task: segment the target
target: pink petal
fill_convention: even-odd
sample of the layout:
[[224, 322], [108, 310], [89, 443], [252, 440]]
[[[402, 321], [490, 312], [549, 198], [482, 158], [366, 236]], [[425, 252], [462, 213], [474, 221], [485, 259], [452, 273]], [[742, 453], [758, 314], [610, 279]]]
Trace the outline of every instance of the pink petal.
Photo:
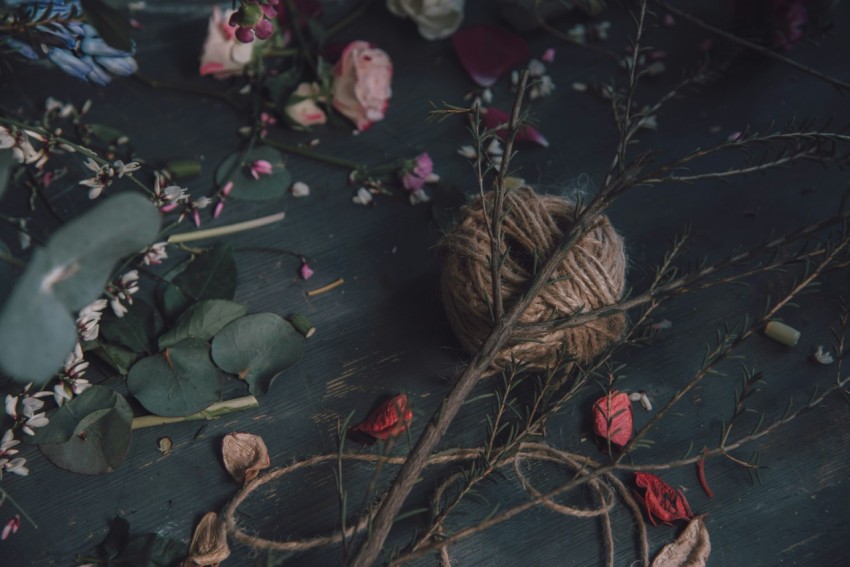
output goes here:
[[[485, 127], [489, 129], [500, 128], [496, 134], [503, 140], [507, 140], [507, 130], [506, 126], [510, 120], [510, 115], [499, 109], [490, 107], [483, 112], [482, 119]], [[544, 147], [548, 147], [549, 143], [543, 135], [536, 129], [527, 125], [517, 133], [516, 140], [536, 143]]]
[[524, 63], [529, 57], [529, 47], [523, 38], [505, 29], [494, 26], [477, 26], [463, 29], [455, 33], [452, 38], [453, 46], [461, 64], [477, 84], [486, 87], [491, 86], [504, 73]]
[[314, 275], [314, 272], [306, 262], [303, 262], [300, 268], [300, 275], [302, 279], [306, 280], [310, 278]]
[[232, 181], [229, 181], [222, 187], [221, 192], [224, 197], [228, 196], [232, 190], [234, 185]]
[[555, 56], [555, 49], [551, 47], [546, 49], [543, 54], [541, 58], [543, 62], [550, 63], [554, 62]]
[[224, 201], [223, 200], [218, 202], [214, 209], [213, 216], [213, 218], [217, 219], [220, 215], [223, 209], [224, 205]]

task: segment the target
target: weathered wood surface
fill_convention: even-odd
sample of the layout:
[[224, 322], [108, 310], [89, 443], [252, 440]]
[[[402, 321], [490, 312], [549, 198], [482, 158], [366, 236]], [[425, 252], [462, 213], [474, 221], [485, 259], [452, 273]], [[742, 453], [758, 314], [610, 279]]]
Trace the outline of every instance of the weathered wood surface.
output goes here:
[[[69, 565], [103, 538], [113, 516], [127, 517], [135, 534], [157, 532], [188, 542], [195, 522], [208, 510], [220, 510], [237, 488], [219, 462], [219, 443], [225, 433], [242, 430], [264, 436], [274, 466], [336, 450], [335, 426], [351, 412], [360, 420], [379, 396], [405, 390], [415, 405], [414, 439], [466, 360], [441, 313], [435, 244], [456, 206], [474, 190], [473, 172], [455, 150], [469, 140], [462, 120], [426, 121], [433, 104], [460, 104], [473, 85], [458, 64], [447, 41], [432, 43], [420, 39], [411, 23], [394, 19], [379, 1], [339, 39], [364, 38], [389, 51], [395, 63], [394, 95], [385, 121], [354, 138], [347, 127], [274, 133], [291, 143], [321, 138], [317, 150], [371, 163], [428, 150], [442, 179], [430, 205], [411, 207], [402, 195], [379, 198], [375, 207], [355, 207], [345, 171], [294, 156], [288, 162], [293, 174], [313, 187], [309, 198], [261, 206], [229, 202], [221, 224], [286, 209], [284, 223], [234, 237], [240, 274], [237, 297], [251, 312], [306, 313], [318, 328], [301, 361], [278, 378], [258, 409], [204, 424], [188, 423], [135, 432], [127, 460], [110, 476], [85, 477], [58, 470], [30, 448], [31, 476], [4, 478], [3, 485], [40, 525], [38, 531], [25, 524], [17, 535], [0, 545], [0, 565]], [[846, 557], [850, 497], [845, 470], [850, 442], [847, 403], [836, 396], [761, 443], [761, 484], [754, 484], [746, 470], [725, 459], [711, 459], [705, 469], [716, 498], [705, 497], [690, 466], [664, 474], [670, 484], [685, 487], [693, 510], [707, 514], [713, 549], [710, 565], [831, 565]], [[688, 258], [717, 258], [834, 211], [847, 184], [844, 172], [804, 164], [765, 175], [632, 191], [611, 208], [610, 216], [627, 241], [630, 285], [641, 290], [673, 236], [689, 225], [694, 235]], [[119, 80], [104, 90], [85, 86], [57, 72], [22, 67], [3, 77], [0, 105], [32, 115], [48, 96], [76, 102], [93, 98], [92, 118], [129, 133], [141, 156], [154, 160], [185, 156], [202, 160], [204, 175], [188, 185], [199, 194], [209, 187], [215, 165], [237, 146], [236, 129], [248, 122], [221, 103], [195, 96], [151, 89], [131, 80]], [[827, 85], [772, 62], [744, 55], [714, 82], [671, 103], [659, 117], [659, 131], [641, 133], [641, 148], [658, 150], [658, 160], [719, 141], [747, 126], [765, 132], [796, 118], [842, 126], [848, 122], [847, 99]], [[623, 77], [612, 62], [592, 52], [565, 45], [539, 31], [526, 33], [534, 55], [556, 45], [558, 58], [548, 67], [558, 88], [553, 96], [529, 106], [551, 144], [549, 149], [521, 146], [516, 162], [524, 178], [542, 191], [569, 194], [586, 181], [588, 192], [600, 183], [615, 148], [616, 134], [607, 104], [570, 88], [571, 83]], [[656, 315], [674, 324], [647, 347], [622, 353], [624, 387], [646, 390], [657, 408], [687, 381], [719, 326], [758, 314], [767, 295], [776, 295], [793, 277], [789, 274], [754, 281], [751, 287], [720, 287], [674, 300]], [[790, 396], [804, 401], [814, 384], [830, 384], [836, 368], [813, 365], [809, 359], [816, 345], [828, 345], [839, 299], [847, 292], [847, 272], [839, 272], [782, 317], [803, 333], [801, 343], [791, 350], [758, 335], [745, 346], [746, 364], [764, 371], [767, 383], [759, 399], [769, 419], [781, 414]], [[455, 565], [592, 565], [601, 561], [601, 529], [597, 523], [535, 510], [450, 548]], [[252, 499], [244, 511], [259, 534], [284, 540], [325, 533], [337, 526], [338, 512], [331, 468], [324, 465], [285, 479]], [[194, 77], [206, 25], [204, 3], [154, 6], [138, 16], [146, 28], [138, 37], [140, 69], [148, 76], [205, 87], [212, 83]], [[722, 420], [731, 414], [739, 361], [730, 361], [684, 400], [680, 410], [650, 435], [655, 445], [638, 457], [656, 462], [681, 456], [692, 440], [695, 447], [716, 443]], [[668, 72], [645, 83], [637, 98], [650, 103], [695, 62], [704, 34], [682, 24], [653, 31], [649, 44], [668, 50]], [[589, 404], [599, 393], [593, 386], [549, 424], [547, 440], [557, 447], [596, 455], [590, 437]], [[844, 5], [836, 35], [819, 46], [799, 45], [791, 56], [847, 80], [850, 10]], [[526, 499], [512, 473], [481, 490], [487, 504], [472, 499], [456, 522], [468, 522]], [[469, 405], [458, 418], [442, 447], [474, 447], [483, 432], [487, 401]], [[614, 515], [619, 566], [635, 555], [635, 541], [627, 513]], [[250, 248], [283, 247], [315, 258], [316, 276], [307, 283], [298, 279], [295, 259]], [[371, 474], [368, 465], [346, 467], [351, 504], [358, 505]], [[287, 565], [331, 565], [340, 562], [338, 546], [291, 557]], [[609, 48], [619, 51], [633, 31], [626, 12], [615, 8]], [[551, 487], [568, 476], [551, 465], [534, 465], [529, 474], [539, 488]], [[265, 558], [233, 543], [232, 565], [265, 564]], [[652, 553], [673, 539], [679, 528], [650, 528]], [[494, 88], [495, 106], [507, 108], [513, 98], [505, 78]], [[66, 194], [56, 204], [70, 218], [87, 203]], [[304, 291], [344, 277], [344, 286], [312, 299]], [[493, 20], [487, 5], [470, 6], [468, 24]], [[421, 483], [406, 505], [412, 509], [426, 504], [427, 483]], [[155, 441], [164, 434], [174, 439], [173, 453], [161, 457]], [[84, 194], [69, 177], [55, 192]], [[649, 414], [637, 408], [636, 425], [644, 424]], [[484, 381], [473, 395], [486, 393], [493, 383]], [[402, 440], [391, 451], [403, 455], [408, 445]], [[728, 15], [703, 12], [718, 22]], [[7, 196], [4, 207], [20, 206]]]

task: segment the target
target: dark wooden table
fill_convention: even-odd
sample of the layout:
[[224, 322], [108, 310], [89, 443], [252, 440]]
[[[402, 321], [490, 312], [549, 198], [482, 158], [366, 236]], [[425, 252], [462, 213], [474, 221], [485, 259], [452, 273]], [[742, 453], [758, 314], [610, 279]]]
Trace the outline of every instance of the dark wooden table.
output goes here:
[[[287, 160], [294, 177], [312, 186], [310, 197], [260, 205], [233, 201], [213, 226], [286, 210], [285, 222], [230, 238], [238, 251], [238, 299], [252, 312], [305, 313], [318, 327], [301, 360], [278, 378], [259, 408], [205, 423], [186, 423], [136, 431], [124, 464], [107, 476], [81, 476], [55, 468], [32, 447], [24, 449], [32, 472], [29, 477], [4, 476], [3, 486], [40, 526], [27, 525], [0, 546], [0, 566], [71, 565], [101, 542], [114, 515], [128, 519], [133, 535], [154, 532], [188, 543], [195, 522], [207, 511], [221, 509], [238, 488], [220, 463], [220, 439], [230, 431], [247, 431], [264, 437], [274, 467], [337, 449], [336, 427], [351, 411], [359, 421], [380, 396], [406, 391], [416, 408], [411, 434], [414, 441], [467, 360], [442, 312], [436, 244], [458, 206], [476, 190], [472, 169], [455, 151], [470, 142], [463, 119], [427, 120], [433, 105], [461, 104], [474, 86], [458, 63], [449, 41], [427, 42], [377, 2], [338, 39], [367, 39], [388, 50], [395, 64], [393, 95], [386, 119], [355, 138], [348, 127], [321, 127], [308, 134], [276, 129], [273, 136], [294, 144], [320, 138], [319, 151], [371, 164], [427, 150], [441, 178], [428, 205], [410, 206], [400, 190], [368, 207], [354, 206], [347, 171], [294, 155]], [[709, 565], [836, 565], [847, 559], [850, 495], [846, 479], [848, 404], [837, 394], [781, 429], [735, 454], [744, 460], [758, 450], [760, 483], [730, 459], [712, 458], [705, 469], [715, 497], [709, 500], [699, 487], [693, 465], [663, 473], [669, 484], [683, 487], [695, 512], [707, 514], [713, 549]], [[685, 258], [714, 260], [835, 212], [847, 185], [844, 171], [804, 162], [760, 175], [635, 189], [616, 202], [609, 215], [627, 243], [629, 286], [643, 290], [673, 237], [689, 226], [693, 237]], [[148, 87], [130, 79], [117, 80], [105, 89], [85, 85], [52, 69], [18, 66], [3, 75], [0, 105], [24, 116], [36, 114], [47, 96], [80, 104], [90, 97], [92, 118], [130, 134], [139, 154], [152, 161], [180, 157], [201, 160], [203, 175], [187, 183], [197, 195], [211, 190], [214, 167], [238, 145], [237, 129], [248, 121], [219, 100]], [[755, 403], [769, 422], [780, 417], [790, 397], [803, 404], [815, 384], [831, 385], [837, 367], [816, 365], [809, 358], [817, 345], [829, 346], [840, 299], [847, 299], [848, 272], [838, 270], [781, 316], [803, 334], [797, 347], [787, 348], [758, 334], [693, 392], [649, 435], [655, 444], [634, 454], [636, 462], [673, 460], [693, 446], [715, 446], [723, 422], [731, 413], [741, 365], [764, 372], [765, 384]], [[781, 64], [743, 52], [711, 82], [672, 101], [658, 117], [658, 130], [641, 132], [639, 149], [653, 150], [656, 162], [720, 142], [737, 130], [773, 131], [792, 120], [839, 128], [848, 122], [847, 99], [830, 86]], [[603, 55], [566, 44], [539, 30], [525, 33], [534, 57], [554, 46], [558, 55], [548, 67], [558, 90], [528, 106], [551, 146], [521, 146], [515, 162], [525, 180], [541, 192], [571, 196], [600, 186], [618, 140], [608, 104], [570, 85], [624, 79], [623, 71]], [[672, 299], [654, 317], [673, 322], [645, 347], [620, 352], [621, 388], [646, 391], [657, 409], [690, 379], [718, 328], [759, 314], [766, 298], [786, 289], [798, 272], [755, 278], [748, 287], [722, 286]], [[602, 562], [602, 531], [596, 520], [565, 517], [536, 508], [449, 548], [454, 565], [594, 565]], [[262, 535], [282, 540], [307, 537], [336, 529], [339, 513], [331, 465], [322, 465], [288, 476], [252, 497], [245, 510], [247, 522]], [[137, 34], [139, 67], [146, 76], [201, 88], [221, 87], [195, 75], [209, 7], [203, 2], [155, 3], [137, 15], [145, 29]], [[652, 103], [695, 65], [705, 33], [680, 21], [676, 27], [652, 27], [649, 44], [668, 53], [666, 72], [641, 84], [637, 100]], [[601, 458], [591, 438], [589, 407], [600, 391], [592, 385], [548, 425], [546, 441], [556, 447]], [[836, 31], [818, 45], [798, 44], [789, 56], [847, 81], [850, 9], [845, 2], [835, 17]], [[510, 470], [463, 506], [451, 529], [528, 499]], [[292, 556], [256, 554], [232, 541], [231, 565], [338, 565], [338, 545]], [[493, 402], [484, 398], [463, 408], [440, 447], [477, 447]], [[628, 565], [637, 555], [630, 514], [621, 505], [613, 516], [618, 565]], [[626, 10], [614, 7], [605, 15], [613, 24], [605, 46], [621, 53], [634, 29]], [[345, 467], [351, 503], [358, 506], [371, 476], [370, 465]], [[315, 277], [302, 282], [293, 257], [256, 250], [265, 247], [290, 248], [314, 259]], [[529, 474], [542, 489], [568, 480], [569, 473], [553, 465], [535, 464]], [[427, 505], [428, 487], [454, 469], [430, 470], [406, 503], [409, 510]], [[488, 3], [472, 2], [465, 25], [497, 20]], [[649, 527], [653, 555], [682, 528]], [[507, 109], [514, 99], [506, 76], [493, 88], [495, 106]], [[417, 518], [411, 517], [392, 533], [387, 548], [404, 545]], [[70, 219], [88, 205], [85, 199], [59, 199], [56, 206]], [[311, 299], [304, 292], [341, 277], [345, 284]], [[697, 12], [722, 27], [730, 23], [726, 9]], [[736, 161], [728, 154], [706, 163], [705, 169], [723, 170]], [[161, 456], [156, 441], [165, 435], [174, 440], [173, 453]], [[494, 380], [483, 380], [472, 396], [492, 391]], [[387, 466], [378, 484], [386, 487], [397, 469]], [[644, 424], [652, 414], [636, 407], [636, 425]], [[571, 16], [554, 24], [564, 30], [582, 18]], [[391, 454], [406, 454], [406, 440], [393, 445]], [[73, 189], [76, 180], [67, 179], [56, 192]], [[7, 194], [3, 208], [21, 206]], [[8, 503], [2, 510], [3, 522], [13, 513]]]

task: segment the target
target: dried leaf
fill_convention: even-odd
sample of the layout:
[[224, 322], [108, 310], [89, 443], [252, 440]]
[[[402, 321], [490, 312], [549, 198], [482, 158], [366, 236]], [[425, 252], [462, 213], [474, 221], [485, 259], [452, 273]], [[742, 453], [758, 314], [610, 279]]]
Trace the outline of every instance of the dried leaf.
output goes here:
[[598, 399], [593, 406], [594, 425], [593, 429], [595, 434], [610, 441], [613, 445], [625, 446], [632, 437], [633, 427], [633, 420], [631, 404], [628, 393], [613, 391]]
[[659, 477], [648, 473], [636, 472], [635, 477], [635, 482], [638, 487], [646, 490], [642, 496], [638, 495], [638, 500], [642, 502], [653, 525], [657, 525], [656, 519], [668, 524], [677, 520], [688, 520], [694, 517], [687, 501], [682, 492], [670, 486]]
[[711, 548], [709, 534], [704, 521], [704, 516], [696, 516], [688, 525], [675, 541], [665, 546], [652, 562], [651, 567], [705, 567]]
[[351, 428], [352, 432], [364, 433], [375, 439], [384, 440], [397, 435], [405, 431], [412, 421], [413, 413], [408, 407], [408, 398], [406, 394], [400, 394], [382, 404], [371, 413], [367, 419]]
[[255, 478], [260, 471], [271, 466], [267, 448], [261, 437], [247, 433], [230, 433], [223, 438], [222, 445], [222, 454], [225, 467], [230, 474], [237, 482], [246, 483]]
[[203, 566], [216, 567], [231, 554], [227, 543], [226, 528], [225, 524], [220, 520], [215, 512], [209, 512], [203, 516], [196, 528], [190, 544], [189, 553], [181, 567], [188, 567]]

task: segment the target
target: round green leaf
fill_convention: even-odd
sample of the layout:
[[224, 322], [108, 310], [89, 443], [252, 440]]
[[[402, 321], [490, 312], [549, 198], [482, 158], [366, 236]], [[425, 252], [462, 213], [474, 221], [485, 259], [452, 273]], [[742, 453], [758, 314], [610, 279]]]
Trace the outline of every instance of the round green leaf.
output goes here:
[[174, 328], [160, 337], [159, 342], [160, 350], [174, 345], [186, 338], [192, 337], [204, 340], [210, 340], [225, 326], [232, 321], [245, 315], [246, 309], [244, 305], [229, 300], [207, 300], [195, 304], [179, 317]]
[[54, 464], [64, 469], [81, 474], [100, 474], [113, 471], [123, 460], [129, 447], [131, 435], [132, 411], [126, 400], [109, 387], [93, 386], [80, 395], [69, 401], [54, 413], [48, 426], [38, 432], [39, 449]]
[[161, 333], [163, 325], [161, 317], [153, 307], [142, 301], [136, 300], [125, 315], [119, 318], [110, 312], [105, 313], [100, 326], [100, 332], [104, 339], [110, 343], [125, 347], [136, 353], [149, 353], [156, 352], [156, 337]]
[[155, 239], [161, 219], [155, 207], [146, 199], [138, 194], [124, 193], [112, 197], [100, 203], [90, 211], [69, 222], [55, 232], [45, 247], [34, 252], [32, 259], [0, 312], [0, 369], [20, 382], [45, 381], [60, 367], [76, 341], [76, 331], [73, 313], [87, 305], [101, 294], [116, 262], [125, 256], [139, 251]]
[[[215, 174], [215, 182], [220, 188], [228, 181], [228, 177], [234, 184], [230, 197], [243, 200], [260, 201], [274, 199], [283, 197], [291, 183], [291, 175], [287, 169], [280, 152], [273, 148], [265, 146], [254, 149], [243, 157], [241, 152], [234, 152], [224, 159], [218, 167]], [[256, 180], [250, 174], [250, 164], [257, 160], [264, 160], [270, 162], [273, 167], [273, 173], [269, 175], [262, 175]]]
[[237, 284], [237, 269], [232, 247], [228, 244], [219, 245], [195, 258], [186, 268], [175, 275], [164, 292], [163, 302], [167, 315], [172, 316], [182, 313], [195, 301], [214, 299], [224, 299], [229, 300], [234, 297]]
[[235, 374], [240, 378], [246, 381], [252, 394], [259, 395], [266, 393], [274, 377], [298, 360], [303, 353], [304, 343], [303, 336], [287, 321], [274, 313], [261, 313], [243, 317], [232, 322], [222, 329], [214, 338], [212, 344], [212, 356], [215, 363], [224, 371]]
[[150, 412], [162, 416], [185, 416], [201, 410], [220, 399], [220, 386], [218, 369], [212, 364], [209, 355], [209, 344], [202, 339], [188, 338], [158, 354], [140, 360], [131, 368], [127, 378], [128, 391]]

